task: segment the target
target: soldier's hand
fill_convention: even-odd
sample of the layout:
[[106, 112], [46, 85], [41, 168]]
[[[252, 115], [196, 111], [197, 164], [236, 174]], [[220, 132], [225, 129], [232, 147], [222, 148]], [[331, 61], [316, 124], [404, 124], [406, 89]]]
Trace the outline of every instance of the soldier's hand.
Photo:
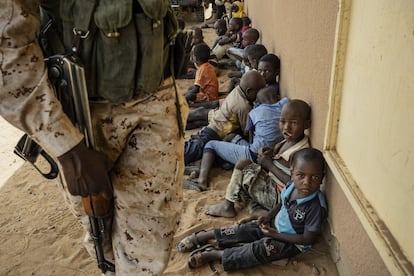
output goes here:
[[59, 162], [60, 162], [67, 185], [69, 191], [72, 195], [85, 197], [91, 195], [97, 195], [102, 193], [106, 199], [112, 199], [113, 191], [108, 171], [109, 172], [112, 166], [112, 162], [105, 156], [103, 154], [91, 149], [87, 148], [83, 141], [69, 151], [58, 158]]

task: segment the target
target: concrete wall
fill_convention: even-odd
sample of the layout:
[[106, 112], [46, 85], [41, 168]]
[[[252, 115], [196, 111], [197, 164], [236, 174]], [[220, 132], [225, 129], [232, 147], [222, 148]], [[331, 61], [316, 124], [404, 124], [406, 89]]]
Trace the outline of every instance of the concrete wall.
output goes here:
[[[274, 53], [280, 57], [282, 66], [281, 75], [281, 95], [293, 98], [300, 98], [309, 102], [312, 107], [312, 117], [311, 140], [313, 146], [319, 149], [323, 149], [328, 114], [329, 92], [335, 41], [336, 23], [339, 7], [338, 1], [328, 0], [297, 0], [293, 1], [273, 0], [245, 0], [245, 9], [248, 15], [252, 20], [252, 26], [260, 30], [261, 36], [259, 42], [265, 45], [270, 52]], [[332, 249], [332, 254], [341, 275], [389, 275], [388, 271], [352, 208], [333, 175], [328, 171], [326, 191], [330, 205], [330, 223], [333, 236]]]
[[343, 0], [340, 16], [342, 24], [338, 29], [338, 39], [341, 43], [337, 44], [335, 66], [331, 91], [330, 120], [327, 131], [328, 136], [326, 156], [331, 169], [364, 227], [388, 268], [393, 275], [405, 274], [412, 275], [414, 271], [414, 249], [412, 235], [414, 228], [414, 221], [409, 217], [414, 208], [413, 189], [414, 165], [414, 127], [413, 129], [414, 113], [412, 106], [414, 99], [414, 54], [413, 50], [414, 40], [414, 2], [410, 0], [396, 0], [391, 2], [386, 0]]
[[251, 0], [245, 2], [245, 9], [252, 20], [252, 25], [260, 31], [261, 37], [259, 41], [267, 47], [268, 51], [277, 55], [281, 58], [281, 74], [280, 81], [282, 94], [292, 98], [300, 98], [311, 104], [313, 108], [312, 114], [311, 143], [317, 148], [322, 149], [328, 103], [328, 98], [335, 30], [336, 15], [338, 10], [338, 1], [326, 0], [297, 0], [293, 1], [273, 0]]

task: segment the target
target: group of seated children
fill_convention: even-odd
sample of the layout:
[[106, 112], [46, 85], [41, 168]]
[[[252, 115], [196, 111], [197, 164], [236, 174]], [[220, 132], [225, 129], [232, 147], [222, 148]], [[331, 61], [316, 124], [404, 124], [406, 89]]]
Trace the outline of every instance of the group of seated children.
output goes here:
[[[267, 52], [265, 46], [256, 43], [259, 37], [258, 29], [248, 28], [242, 33], [242, 18], [231, 18], [226, 32], [224, 20], [217, 20], [214, 26], [218, 37], [211, 50], [204, 42], [194, 46], [193, 59], [197, 70], [194, 83], [184, 94], [189, 104], [215, 101], [217, 105], [210, 108], [203, 105], [191, 112], [187, 124], [195, 127], [202, 127], [197, 133], [190, 136], [185, 143], [184, 156], [187, 173], [192, 175], [184, 180], [183, 187], [203, 192], [209, 190], [209, 175], [212, 168], [218, 161], [222, 164], [229, 164], [233, 171], [222, 202], [206, 206], [204, 213], [211, 216], [232, 218], [236, 216], [239, 210], [248, 207], [249, 216], [234, 226], [221, 227], [207, 231], [198, 231], [180, 241], [177, 245], [178, 252], [190, 252], [188, 263], [189, 268], [196, 268], [215, 261], [220, 261], [225, 271], [230, 271], [252, 267], [285, 258], [289, 258], [309, 250], [321, 231], [321, 226], [327, 215], [327, 208], [324, 196], [320, 189], [325, 173], [325, 161], [321, 152], [311, 146], [306, 131], [311, 126], [311, 109], [309, 104], [300, 99], [281, 98], [279, 89], [280, 59], [275, 55]], [[231, 82], [227, 96], [220, 103], [218, 99], [218, 83], [212, 59], [219, 60], [226, 56], [241, 61], [236, 71], [230, 72]]]

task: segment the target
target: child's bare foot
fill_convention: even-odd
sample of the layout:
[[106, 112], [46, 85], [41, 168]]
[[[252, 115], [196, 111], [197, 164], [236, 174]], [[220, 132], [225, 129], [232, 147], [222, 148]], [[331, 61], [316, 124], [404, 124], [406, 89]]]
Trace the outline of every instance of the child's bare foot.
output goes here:
[[205, 213], [208, 215], [219, 217], [225, 217], [230, 218], [236, 216], [236, 212], [234, 208], [234, 204], [228, 201], [226, 201], [224, 202], [212, 205], [207, 206]]

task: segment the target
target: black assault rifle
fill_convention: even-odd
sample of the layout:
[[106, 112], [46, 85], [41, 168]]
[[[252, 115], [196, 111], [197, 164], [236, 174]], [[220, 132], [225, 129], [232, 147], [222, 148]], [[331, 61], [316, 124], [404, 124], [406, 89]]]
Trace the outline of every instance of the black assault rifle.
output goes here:
[[[91, 118], [84, 69], [73, 54], [63, 55], [59, 54], [50, 56], [44, 59], [48, 67], [49, 79], [54, 87], [55, 95], [61, 103], [63, 110], [83, 134], [85, 138], [84, 141], [88, 148], [95, 148]], [[98, 266], [103, 273], [107, 271], [115, 272], [115, 265], [104, 258], [103, 241], [109, 238], [109, 233], [106, 228], [112, 218], [113, 202], [105, 199], [102, 195], [82, 197], [82, 202], [85, 212], [88, 214], [91, 228], [91, 235], [94, 241], [94, 244]], [[54, 160], [34, 141], [26, 134], [19, 141], [14, 150], [17, 155], [30, 163], [45, 177], [49, 179], [57, 178], [58, 172], [58, 167]], [[41, 154], [50, 165], [50, 172], [44, 172], [36, 165], [37, 157]], [[40, 40], [50, 40], [47, 42], [51, 44], [49, 31], [54, 31], [49, 21], [42, 30]], [[53, 39], [57, 38], [52, 34]]]

